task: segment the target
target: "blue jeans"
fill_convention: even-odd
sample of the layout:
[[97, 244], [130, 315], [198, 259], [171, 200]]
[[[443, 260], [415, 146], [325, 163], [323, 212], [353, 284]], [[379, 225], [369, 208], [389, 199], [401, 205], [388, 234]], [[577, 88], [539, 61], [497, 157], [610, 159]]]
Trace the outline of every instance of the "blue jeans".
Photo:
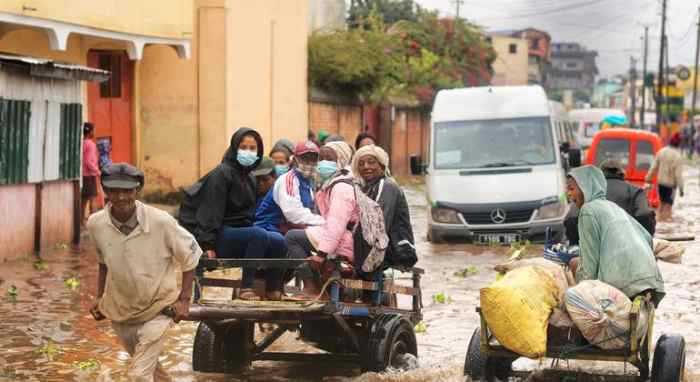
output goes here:
[[[284, 238], [281, 234], [266, 231], [258, 227], [231, 227], [223, 226], [219, 232], [216, 247], [217, 257], [222, 258], [240, 258], [244, 259], [267, 258], [271, 259], [276, 258], [281, 259], [286, 257], [287, 248]], [[281, 286], [282, 270], [278, 269], [268, 269], [265, 271], [266, 279], [266, 291], [272, 291], [279, 290]], [[242, 275], [242, 288], [252, 288], [254, 283], [256, 268], [244, 268]]]

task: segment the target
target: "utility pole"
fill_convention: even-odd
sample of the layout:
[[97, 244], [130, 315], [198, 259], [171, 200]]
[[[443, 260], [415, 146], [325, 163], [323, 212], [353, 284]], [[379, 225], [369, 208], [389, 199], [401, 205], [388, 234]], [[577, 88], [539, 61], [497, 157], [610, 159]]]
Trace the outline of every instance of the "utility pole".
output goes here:
[[663, 96], [664, 62], [664, 58], [666, 38], [665, 32], [666, 22], [666, 12], [667, 0], [663, 0], [662, 7], [661, 39], [660, 37], [661, 44], [660, 49], [659, 68], [658, 72], [656, 102], [656, 123], [655, 132], [660, 132], [662, 117], [661, 106], [663, 102]]
[[456, 19], [460, 19], [460, 13], [461, 7], [464, 3], [464, 0], [452, 0], [452, 1], [455, 6], [455, 17]]
[[630, 111], [630, 127], [635, 129], [636, 125], [636, 83], [637, 79], [636, 66], [636, 60], [632, 55], [630, 58], [631, 67], [630, 70], [630, 100], [631, 104]]
[[[700, 6], [698, 9], [698, 17], [697, 30], [696, 45], [695, 64], [694, 77], [693, 92], [691, 108], [690, 116], [691, 126], [693, 123], [693, 119], [697, 105], [698, 79], [700, 75], [699, 65], [700, 51]], [[698, 126], [693, 126], [697, 129]], [[691, 131], [695, 132], [695, 130]]]
[[641, 95], [642, 99], [641, 103], [640, 120], [641, 129], [645, 129], [645, 123], [646, 101], [646, 85], [645, 83], [647, 75], [648, 46], [648, 33], [649, 27], [645, 25], [644, 42], [644, 54], [643, 65], [642, 90]]

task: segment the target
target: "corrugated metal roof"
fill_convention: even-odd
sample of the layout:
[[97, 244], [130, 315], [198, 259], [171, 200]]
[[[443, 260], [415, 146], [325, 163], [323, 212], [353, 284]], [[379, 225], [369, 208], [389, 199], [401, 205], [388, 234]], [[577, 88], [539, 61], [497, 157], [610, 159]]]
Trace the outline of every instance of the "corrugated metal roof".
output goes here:
[[110, 74], [109, 71], [72, 64], [55, 62], [52, 60], [40, 58], [7, 54], [0, 54], [0, 68], [5, 62], [15, 66], [19, 65], [28, 67], [30, 75], [34, 76], [55, 78], [71, 80], [80, 80], [101, 82], [107, 80]]

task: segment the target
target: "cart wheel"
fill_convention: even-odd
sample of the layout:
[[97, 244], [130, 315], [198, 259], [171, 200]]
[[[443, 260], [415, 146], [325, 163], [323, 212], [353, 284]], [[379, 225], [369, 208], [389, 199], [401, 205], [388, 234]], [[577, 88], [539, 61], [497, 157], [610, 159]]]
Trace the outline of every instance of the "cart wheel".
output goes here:
[[512, 370], [512, 363], [516, 360], [509, 358], [490, 358], [482, 357], [480, 346], [480, 327], [477, 327], [472, 336], [469, 343], [465, 361], [463, 375], [469, 377], [474, 381], [493, 381], [496, 377], [501, 380], [507, 380]]
[[221, 326], [211, 322], [200, 322], [194, 339], [192, 360], [193, 370], [203, 372], [232, 372], [250, 366], [250, 346], [254, 328], [252, 324], [237, 322]]
[[680, 382], [684, 376], [685, 366], [685, 343], [684, 339], [681, 335], [673, 334], [669, 335], [665, 334], [658, 339], [655, 349], [653, 359], [651, 382]]
[[389, 367], [400, 369], [407, 368], [405, 356], [409, 354], [417, 358], [417, 344], [412, 324], [406, 319], [399, 315], [393, 314], [381, 314], [371, 325], [368, 343], [363, 364], [363, 371], [381, 372], [385, 370]]
[[640, 346], [640, 359], [641, 363], [639, 367], [640, 376], [640, 380], [645, 381], [649, 379], [650, 374], [649, 365], [650, 361], [649, 348], [649, 332]]

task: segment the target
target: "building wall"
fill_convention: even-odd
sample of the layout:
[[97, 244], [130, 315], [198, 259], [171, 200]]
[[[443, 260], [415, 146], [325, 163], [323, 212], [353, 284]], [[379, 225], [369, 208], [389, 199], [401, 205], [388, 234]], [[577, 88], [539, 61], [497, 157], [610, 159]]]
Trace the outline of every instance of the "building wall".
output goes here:
[[260, 132], [268, 150], [273, 142], [281, 138], [296, 140], [305, 139], [308, 127], [307, 114], [307, 42], [308, 0], [229, 0], [230, 10], [227, 14], [227, 26], [226, 117], [227, 136], [231, 136], [237, 128], [244, 126], [254, 128]]
[[359, 133], [363, 131], [363, 108], [359, 105], [348, 105], [332, 103], [316, 102], [309, 102], [309, 129], [317, 134], [319, 131], [323, 130], [331, 134], [338, 134], [345, 138], [347, 142], [353, 144], [356, 137]]
[[[307, 59], [308, 0], [188, 0], [127, 2], [110, 0], [104, 9], [112, 9], [116, 15], [122, 11], [113, 9], [131, 6], [140, 14], [152, 6], [167, 3], [160, 12], [145, 12], [155, 21], [138, 23], [151, 25], [140, 32], [156, 35], [167, 35], [168, 25], [182, 25], [180, 29], [192, 31], [192, 60], [179, 59], [173, 48], [162, 45], [147, 46], [141, 61], [136, 61], [132, 94], [134, 163], [143, 167], [147, 175], [146, 193], [158, 189], [173, 191], [194, 181], [219, 163], [234, 131], [243, 125], [260, 131], [268, 151], [274, 140], [285, 137], [295, 140], [305, 138], [308, 125], [306, 65]], [[50, 50], [46, 35], [36, 30], [22, 29], [0, 34], [0, 51], [85, 65], [89, 49], [126, 50], [126, 44], [118, 41], [74, 35], [70, 36], [66, 51]], [[103, 20], [97, 27], [107, 29], [113, 28], [134, 33], [138, 31], [114, 24], [108, 17], [91, 20], [78, 9], [70, 21], [86, 25]], [[191, 20], [179, 21], [180, 4], [190, 4], [195, 11], [190, 10]], [[22, 2], [12, 1], [0, 3], [0, 11], [10, 11]], [[37, 10], [58, 3], [52, 0], [35, 3]], [[88, 105], [84, 84], [81, 88], [83, 104]], [[56, 11], [53, 19], [62, 19], [63, 13]], [[84, 6], [88, 15], [94, 6]], [[85, 106], [84, 120], [88, 115]]]
[[[494, 74], [492, 81], [492, 85], [526, 85], [528, 82], [528, 42], [521, 38], [517, 38], [495, 35], [491, 35], [492, 44], [497, 54], [496, 59], [493, 64]], [[515, 46], [516, 52], [512, 54], [510, 49], [511, 45]]]
[[33, 251], [34, 243], [34, 226], [35, 206], [36, 202], [35, 197], [35, 185], [31, 184], [20, 184], [16, 185], [0, 185], [0, 214], [3, 218], [3, 223], [0, 230], [0, 262], [10, 259], [15, 258]]
[[0, 12], [6, 12], [14, 14], [35, 17], [120, 32], [153, 36], [178, 38], [189, 37], [192, 32], [192, 22], [193, 0], [100, 0], [98, 5], [94, 0], [3, 0], [0, 4]]
[[41, 248], [49, 248], [57, 243], [70, 243], [73, 235], [74, 184], [70, 181], [57, 181], [43, 184], [41, 195], [42, 199], [41, 204]]

